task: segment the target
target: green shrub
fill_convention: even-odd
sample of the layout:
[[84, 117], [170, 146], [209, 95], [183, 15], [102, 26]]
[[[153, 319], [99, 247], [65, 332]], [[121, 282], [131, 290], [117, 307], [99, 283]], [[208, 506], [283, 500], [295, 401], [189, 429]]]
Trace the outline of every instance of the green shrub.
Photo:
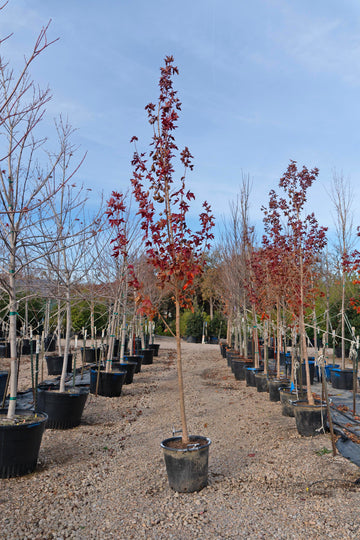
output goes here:
[[191, 313], [190, 311], [186, 324], [186, 329], [185, 333], [186, 337], [191, 336], [198, 340], [202, 338], [203, 330], [203, 323], [204, 321], [203, 314], [199, 312]]

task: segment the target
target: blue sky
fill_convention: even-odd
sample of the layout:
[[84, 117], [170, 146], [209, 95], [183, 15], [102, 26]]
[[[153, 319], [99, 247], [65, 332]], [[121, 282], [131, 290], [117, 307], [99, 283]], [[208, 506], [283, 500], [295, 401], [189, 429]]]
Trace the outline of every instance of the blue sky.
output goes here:
[[308, 209], [315, 212], [321, 224], [332, 227], [332, 206], [328, 195], [334, 168], [351, 181], [354, 191], [355, 225], [360, 224], [360, 107], [360, 3], [356, 0], [251, 0], [184, 0], [180, 2], [137, 0], [62, 0], [12, 0], [0, 14], [0, 33], [14, 32], [14, 36], [2, 47], [2, 53], [15, 67], [29, 50], [41, 27], [51, 18], [49, 38], [61, 38], [37, 60], [32, 70], [33, 77], [42, 86], [50, 85], [54, 97], [48, 107], [48, 122], [62, 112], [77, 129], [76, 142], [89, 154], [78, 175], [80, 181], [93, 189], [95, 205], [100, 189], [107, 198], [113, 189], [126, 190], [129, 185], [132, 151], [129, 138], [137, 134], [140, 149], [146, 149], [151, 137], [144, 108], [148, 102], [156, 100], [160, 65], [166, 55], [172, 54], [180, 71], [174, 83], [183, 104], [177, 138], [180, 147], [187, 145], [194, 156], [194, 170], [189, 177], [189, 185], [196, 195], [195, 213], [204, 199], [209, 201], [219, 222], [238, 192], [242, 173], [249, 174], [252, 180], [251, 215], [254, 222], [262, 219], [260, 207], [266, 203], [269, 190], [275, 188], [291, 158], [303, 165], [320, 168], [318, 183], [312, 188]]

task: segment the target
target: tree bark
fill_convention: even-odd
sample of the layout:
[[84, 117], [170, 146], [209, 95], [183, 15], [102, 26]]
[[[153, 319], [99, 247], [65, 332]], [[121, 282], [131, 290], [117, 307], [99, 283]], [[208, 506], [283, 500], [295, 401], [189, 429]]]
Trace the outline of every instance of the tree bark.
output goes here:
[[183, 376], [182, 368], [181, 347], [180, 322], [180, 303], [178, 298], [176, 297], [175, 301], [176, 313], [176, 333], [177, 355], [177, 364], [178, 386], [179, 391], [180, 411], [182, 430], [182, 440], [183, 444], [189, 444], [189, 439], [186, 416], [185, 407]]
[[65, 343], [63, 361], [62, 371], [60, 381], [60, 392], [65, 392], [65, 382], [66, 378], [68, 361], [68, 357], [70, 349], [70, 339], [72, 322], [71, 319], [71, 300], [70, 296], [69, 283], [66, 292], [66, 328]]

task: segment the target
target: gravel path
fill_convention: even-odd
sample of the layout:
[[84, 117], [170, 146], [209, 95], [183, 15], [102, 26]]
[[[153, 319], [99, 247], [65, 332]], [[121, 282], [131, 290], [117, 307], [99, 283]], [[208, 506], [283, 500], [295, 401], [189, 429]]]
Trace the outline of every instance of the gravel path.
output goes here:
[[269, 396], [246, 386], [244, 382], [235, 380], [217, 346], [184, 343], [183, 350], [187, 396], [187, 410], [190, 433], [211, 437], [208, 487], [196, 494], [177, 494], [169, 488], [160, 444], [161, 440], [171, 435], [172, 426], [179, 428], [176, 374], [174, 357], [175, 341], [170, 338], [160, 338], [160, 352], [153, 365], [144, 366], [131, 385], [124, 386], [121, 398], [89, 397], [80, 427], [65, 431], [46, 430], [43, 438], [38, 469], [33, 475], [0, 481], [0, 539], [7, 539], [153, 539], [307, 539], [360, 539], [360, 486], [354, 483], [360, 476], [360, 469], [340, 456], [317, 455], [324, 447], [332, 449], [328, 434], [311, 438], [301, 438], [297, 432], [294, 418], [282, 417], [280, 403], [269, 402]]

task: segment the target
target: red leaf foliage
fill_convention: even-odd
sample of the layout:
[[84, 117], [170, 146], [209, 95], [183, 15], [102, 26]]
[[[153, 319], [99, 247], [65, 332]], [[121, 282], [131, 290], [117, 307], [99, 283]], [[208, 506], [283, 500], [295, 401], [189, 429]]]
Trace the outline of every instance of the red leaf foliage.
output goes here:
[[[200, 229], [194, 233], [189, 227], [186, 220], [189, 209], [189, 201], [195, 199], [194, 194], [185, 188], [185, 179], [187, 170], [192, 170], [192, 156], [187, 146], [179, 153], [179, 157], [185, 172], [176, 185], [174, 178], [175, 171], [173, 162], [178, 154], [174, 134], [181, 109], [181, 104], [173, 87], [173, 76], [178, 74], [178, 69], [173, 64], [173, 56], [168, 56], [162, 69], [159, 83], [160, 93], [157, 105], [149, 103], [146, 108], [149, 123], [153, 129], [153, 135], [149, 153], [139, 153], [136, 146], [132, 161], [133, 173], [131, 180], [134, 195], [138, 205], [138, 213], [141, 218], [141, 227], [143, 231], [148, 262], [155, 267], [159, 284], [163, 287], [167, 283], [171, 284], [182, 305], [190, 305], [194, 278], [202, 272], [204, 264], [203, 251], [208, 248], [213, 236], [211, 231], [214, 224], [214, 220], [209, 203], [203, 202], [203, 212], [199, 215]], [[120, 251], [122, 237], [118, 236]], [[135, 144], [137, 139], [133, 137]]]

